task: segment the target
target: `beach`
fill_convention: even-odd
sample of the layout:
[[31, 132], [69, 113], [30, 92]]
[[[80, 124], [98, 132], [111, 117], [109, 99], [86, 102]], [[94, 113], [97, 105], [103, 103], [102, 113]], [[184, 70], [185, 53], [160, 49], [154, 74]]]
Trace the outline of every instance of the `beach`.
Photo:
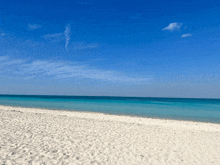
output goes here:
[[198, 122], [145, 118], [128, 116], [110, 115], [100, 113], [78, 112], [51, 110], [32, 108], [25, 108], [4, 106], [0, 106], [0, 164], [11, 165], [9, 164], [22, 165], [31, 164], [36, 165], [44, 164], [48, 165], [57, 164], [103, 164], [108, 165], [117, 164], [121, 165], [126, 164], [150, 164], [154, 165], [173, 164], [197, 164], [204, 165], [211, 164], [220, 165], [220, 124]]

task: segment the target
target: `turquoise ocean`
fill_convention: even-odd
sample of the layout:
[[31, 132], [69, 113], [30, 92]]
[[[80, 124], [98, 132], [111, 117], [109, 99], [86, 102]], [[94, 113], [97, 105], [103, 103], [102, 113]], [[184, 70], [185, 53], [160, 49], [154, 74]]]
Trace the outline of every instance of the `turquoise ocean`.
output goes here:
[[206, 99], [184, 98], [162, 98], [140, 97], [122, 97], [88, 96], [54, 96], [32, 95], [0, 95], [0, 105], [12, 106], [21, 107], [40, 108], [54, 110], [82, 111], [93, 112], [99, 112], [108, 114], [125, 115], [134, 116], [155, 118], [170, 119], [185, 120], [207, 122], [216, 123], [220, 123], [220, 99]]

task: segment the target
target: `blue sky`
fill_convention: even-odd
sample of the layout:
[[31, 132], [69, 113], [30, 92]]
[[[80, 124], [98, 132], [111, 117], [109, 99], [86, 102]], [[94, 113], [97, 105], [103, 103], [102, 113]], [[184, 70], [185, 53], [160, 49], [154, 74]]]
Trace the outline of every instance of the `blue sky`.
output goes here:
[[122, 96], [167, 97], [195, 97], [220, 98], [220, 0], [215, 0], [182, 0], [176, 1], [172, 0], [164, 1], [160, 0], [150, 1], [107, 1], [90, 0], [58, 1], [45, 0], [33, 1], [18, 1], [9, 0], [0, 2], [0, 94], [33, 94], [76, 95], [99, 95]]

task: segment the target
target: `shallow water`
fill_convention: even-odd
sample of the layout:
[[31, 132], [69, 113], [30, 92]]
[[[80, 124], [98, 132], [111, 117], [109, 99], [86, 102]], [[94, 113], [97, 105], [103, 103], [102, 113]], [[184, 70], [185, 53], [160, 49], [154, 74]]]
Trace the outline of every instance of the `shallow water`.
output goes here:
[[220, 123], [220, 99], [202, 99], [180, 98], [158, 98], [136, 97], [113, 97], [79, 96], [45, 96], [11, 95], [0, 95], [0, 105], [27, 107], [40, 108], [60, 110], [79, 111], [99, 112], [103, 113], [123, 115], [128, 115], [145, 117], [160, 118], [176, 119], [181, 120], [187, 120], [207, 122]]

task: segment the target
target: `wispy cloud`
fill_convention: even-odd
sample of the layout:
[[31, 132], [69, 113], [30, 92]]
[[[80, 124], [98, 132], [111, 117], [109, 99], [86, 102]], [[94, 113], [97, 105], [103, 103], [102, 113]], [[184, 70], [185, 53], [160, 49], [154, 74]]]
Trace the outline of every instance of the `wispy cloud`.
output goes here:
[[25, 60], [17, 59], [10, 59], [9, 56], [0, 56], [0, 62], [1, 66], [0, 64], [1, 67], [6, 66], [15, 65], [22, 64], [26, 61]]
[[68, 48], [69, 40], [71, 39], [70, 36], [71, 28], [70, 24], [67, 24], [65, 28], [65, 31], [61, 33], [47, 34], [43, 36], [44, 39], [49, 40], [53, 42], [59, 41], [64, 39], [65, 37], [65, 46], [66, 50]]
[[191, 37], [193, 35], [189, 33], [186, 34], [184, 34], [180, 37], [184, 38], [187, 37]]
[[71, 27], [69, 23], [68, 25], [67, 23], [66, 28], [64, 32], [66, 41], [65, 46], [65, 47], [67, 50], [68, 46], [70, 38], [70, 31], [71, 31], [70, 27]]
[[38, 29], [42, 27], [41, 25], [36, 24], [32, 24], [28, 23], [27, 27], [28, 25], [28, 30], [33, 30], [31, 31]]
[[1, 72], [0, 73], [2, 74], [6, 73], [4, 74], [13, 76], [12, 72], [16, 72], [18, 66], [19, 66], [25, 63], [26, 62], [25, 60], [17, 59], [10, 59], [9, 56], [0, 56], [0, 68]]
[[30, 47], [32, 47], [44, 46], [44, 43], [36, 41], [31, 40], [27, 40], [23, 42], [21, 42], [22, 47], [23, 46]]
[[170, 23], [168, 26], [162, 29], [163, 30], [173, 31], [178, 30], [181, 28], [182, 24], [183, 23]]
[[[16, 75], [17, 75], [24, 78], [29, 77], [38, 77], [36, 78], [48, 77], [56, 79], [72, 79], [76, 78], [81, 79], [87, 79], [105, 81], [113, 83], [130, 83], [134, 84], [147, 83], [152, 79], [140, 77], [132, 77], [117, 71], [111, 70], [106, 70], [94, 68], [92, 68], [87, 65], [78, 64], [74, 63], [56, 62], [37, 60], [30, 62], [18, 59], [13, 59], [6, 57], [1, 57], [0, 55], [0, 66], [2, 66], [2, 73], [0, 74], [5, 74], [9, 75], [9, 71], [11, 76]], [[10, 68], [10, 70], [7, 69]]]
[[85, 44], [87, 43], [81, 42], [79, 43], [74, 43], [73, 49], [76, 50], [85, 50], [97, 48], [99, 47], [99, 44], [95, 43]]
[[6, 60], [10, 57], [7, 56], [0, 56], [0, 61]]
[[[65, 48], [68, 49], [69, 42], [71, 38], [70, 35], [71, 31], [69, 23], [68, 25], [67, 23], [65, 31], [62, 33], [48, 34], [43, 36], [44, 39], [53, 42], [61, 41], [65, 40]], [[72, 50], [78, 51], [83, 50], [85, 50], [97, 48], [99, 47], [99, 44], [97, 43], [90, 43], [80, 42], [76, 42], [71, 45]]]
[[48, 34], [43, 36], [44, 39], [50, 39], [48, 40], [53, 39], [58, 39], [62, 37], [63, 37], [63, 33], [55, 33], [53, 34]]

